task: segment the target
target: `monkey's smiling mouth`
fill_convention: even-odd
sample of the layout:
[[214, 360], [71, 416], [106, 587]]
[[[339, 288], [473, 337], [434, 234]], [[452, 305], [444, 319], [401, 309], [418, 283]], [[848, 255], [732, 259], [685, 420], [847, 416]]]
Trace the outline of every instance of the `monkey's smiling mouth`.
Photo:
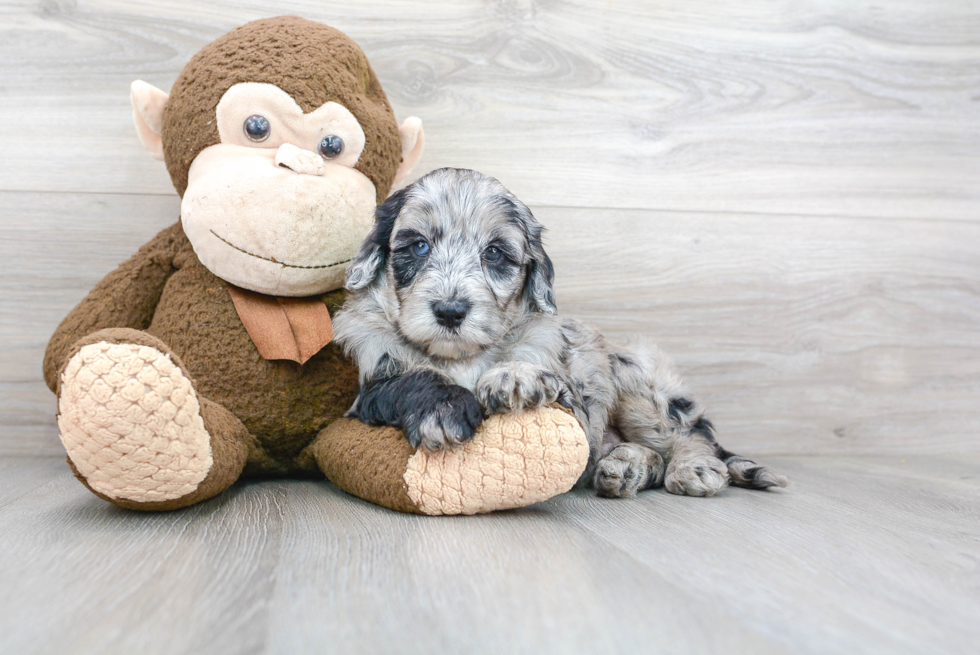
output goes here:
[[284, 267], [302, 269], [326, 269], [331, 268], [349, 263], [350, 259], [343, 261], [325, 265], [300, 265], [290, 264], [276, 260], [275, 258], [258, 255], [250, 252], [230, 242], [211, 229], [211, 234], [227, 245], [238, 251], [255, 258], [273, 263]]

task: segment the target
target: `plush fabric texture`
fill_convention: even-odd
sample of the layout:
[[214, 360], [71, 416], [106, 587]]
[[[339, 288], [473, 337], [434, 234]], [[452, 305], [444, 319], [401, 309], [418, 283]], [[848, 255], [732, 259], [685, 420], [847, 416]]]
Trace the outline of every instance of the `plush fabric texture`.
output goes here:
[[[50, 341], [45, 358], [45, 376], [51, 388], [59, 392], [59, 404], [66, 417], [81, 411], [72, 390], [75, 379], [86, 376], [81, 370], [62, 376], [73, 356], [91, 344], [127, 344], [137, 346], [119, 349], [122, 371], [109, 370], [116, 394], [89, 393], [100, 402], [135, 404], [125, 397], [130, 384], [124, 374], [129, 370], [138, 383], [144, 363], [161, 361], [154, 350], [170, 360], [198, 397], [200, 416], [210, 441], [213, 462], [205, 479], [183, 497], [111, 496], [113, 487], [102, 486], [91, 468], [71, 462], [77, 476], [97, 495], [123, 507], [145, 510], [175, 509], [211, 497], [231, 485], [241, 475], [310, 475], [321, 471], [340, 487], [368, 500], [397, 510], [430, 514], [469, 514], [528, 505], [570, 489], [584, 469], [589, 455], [585, 434], [575, 419], [558, 409], [548, 408], [521, 415], [490, 417], [481, 430], [481, 437], [459, 448], [433, 454], [412, 451], [400, 430], [370, 427], [342, 416], [352, 404], [358, 391], [357, 371], [335, 342], [328, 344], [303, 365], [292, 361], [263, 359], [239, 318], [227, 284], [200, 264], [179, 223], [163, 231], [107, 277], [66, 317]], [[330, 314], [338, 310], [344, 299], [343, 290], [320, 297]], [[78, 443], [69, 450], [92, 448], [82, 438], [70, 437]], [[126, 367], [130, 356], [141, 359], [140, 369]], [[108, 437], [88, 431], [93, 442]], [[196, 423], [196, 440], [201, 439], [200, 423]]]
[[324, 126], [330, 125], [329, 132], [342, 138], [344, 145], [342, 152], [328, 161], [333, 164], [351, 167], [356, 164], [365, 147], [365, 134], [356, 117], [346, 108], [335, 102], [327, 102], [307, 114], [287, 92], [272, 84], [248, 82], [233, 85], [222, 97], [215, 109], [218, 133], [222, 144], [252, 147], [256, 145], [243, 131], [243, 120], [254, 114], [274, 118], [270, 133], [259, 146], [278, 150], [276, 164], [285, 164], [294, 171], [322, 176], [327, 163], [316, 151]]
[[305, 112], [310, 112], [329, 101], [337, 102], [352, 112], [363, 128], [367, 146], [356, 168], [375, 184], [379, 204], [387, 197], [401, 157], [401, 142], [393, 112], [381, 86], [361, 49], [346, 35], [328, 26], [296, 17], [278, 17], [251, 22], [213, 41], [191, 58], [172, 87], [164, 115], [163, 142], [168, 170], [178, 193], [182, 195], [187, 185], [187, 172], [196, 155], [207, 147], [219, 143], [217, 126], [214, 120], [214, 110], [224, 93], [234, 84], [248, 82], [274, 84], [290, 94]]
[[309, 449], [319, 467], [330, 481], [345, 491], [370, 502], [403, 512], [422, 513], [408, 494], [408, 489], [404, 479], [407, 463], [415, 451], [409, 444], [401, 430], [389, 427], [374, 428], [354, 419], [345, 418], [337, 420], [323, 431]]
[[289, 148], [287, 143], [278, 150], [223, 144], [212, 145], [199, 154], [189, 170], [189, 183], [181, 202], [181, 219], [185, 232], [205, 266], [221, 278], [238, 286], [269, 295], [302, 297], [342, 288], [348, 263], [373, 226], [376, 206], [375, 190], [370, 180], [354, 168], [325, 162], [326, 174], [322, 176], [299, 174], [273, 163], [280, 150]]
[[484, 421], [473, 440], [463, 445], [431, 453], [419, 450], [409, 459], [404, 477], [409, 497], [423, 513], [433, 515], [474, 514], [526, 506], [570, 490], [585, 470], [589, 456], [588, 442], [578, 421], [563, 409], [547, 407], [518, 414], [495, 415]]
[[[528, 504], [569, 488], [584, 468], [588, 453], [583, 430], [557, 409], [488, 420], [480, 439], [450, 453], [431, 455], [412, 451], [400, 430], [370, 427], [342, 417], [358, 395], [358, 375], [353, 364], [331, 337], [330, 318], [345, 301], [343, 289], [320, 294], [294, 283], [290, 300], [236, 291], [237, 307], [225, 272], [219, 277], [200, 261], [180, 222], [162, 231], [100, 282], [60, 323], [46, 349], [43, 367], [46, 384], [58, 395], [61, 434], [73, 473], [97, 496], [124, 508], [152, 511], [178, 509], [217, 495], [243, 476], [328, 476], [345, 489], [396, 510], [427, 513], [473, 513]], [[329, 27], [291, 16], [247, 23], [202, 49], [180, 74], [164, 110], [162, 146], [173, 183], [187, 202], [188, 167], [202, 151], [217, 152], [219, 140], [214, 108], [227, 89], [239, 82], [274, 84], [289, 93], [306, 113], [333, 100], [350, 110], [363, 128], [366, 148], [356, 166], [365, 189], [373, 182], [378, 203], [385, 199], [402, 156], [401, 141], [391, 108], [363, 53], [348, 37]], [[246, 253], [248, 265], [293, 268], [291, 257], [324, 253], [323, 243], [301, 246], [304, 236], [293, 230], [282, 252], [261, 257]], [[137, 84], [134, 88], [136, 113], [150, 112], [163, 96]], [[361, 237], [340, 225], [326, 240], [345, 249]], [[257, 334], [274, 334], [272, 351], [262, 336], [253, 340], [245, 323]], [[233, 199], [217, 204], [231, 216], [236, 210]], [[339, 282], [346, 262], [335, 263]], [[408, 121], [421, 140], [421, 125]], [[279, 359], [284, 342], [289, 358]], [[259, 245], [268, 246], [271, 239], [261, 236]], [[422, 150], [408, 149], [414, 159]]]
[[[83, 474], [69, 453], [68, 463], [77, 478], [97, 496], [122, 507], [147, 511], [163, 511], [187, 506], [211, 497], [225, 490], [239, 478], [250, 452], [258, 447], [241, 422], [222, 407], [206, 399], [199, 399], [198, 408], [208, 442], [209, 469], [205, 477], [186, 493], [165, 499], [155, 500], [147, 496], [137, 499], [115, 494], [111, 496], [101, 491], [106, 486], [99, 484], [98, 476], [90, 483], [88, 474]], [[97, 345], [101, 351], [104, 344], [121, 345], [126, 349], [135, 348], [142, 352], [152, 351], [167, 359], [174, 368], [164, 365], [169, 377], [181, 377], [190, 380], [181, 360], [158, 339], [141, 331], [124, 328], [115, 328], [98, 331], [78, 341], [69, 354], [69, 362], [73, 361], [85, 350]], [[126, 469], [124, 477], [142, 488], [139, 466]], [[127, 400], [119, 394], [111, 394], [106, 407]], [[116, 436], [108, 430], [95, 437], [111, 440], [106, 444], [111, 447]], [[122, 437], [123, 444], [119, 451], [134, 453], [139, 447], [129, 451]], [[70, 412], [72, 403], [59, 399], [59, 405], [67, 405]], [[104, 412], [102, 416], [96, 415], [96, 422], [107, 417], [108, 413]], [[151, 479], [156, 472], [144, 469]], [[145, 447], [152, 449], [153, 444], [151, 440]], [[127, 382], [123, 379], [120, 386], [125, 387]], [[127, 378], [126, 371], [117, 371]], [[156, 437], [167, 436], [165, 431]], [[147, 359], [159, 361], [151, 355]]]
[[352, 419], [341, 419], [322, 432], [311, 447], [314, 458], [331, 482], [347, 492], [374, 503], [402, 511], [434, 515], [475, 514], [526, 506], [568, 491], [582, 475], [588, 462], [589, 448], [584, 432], [576, 419], [562, 408], [549, 407], [520, 414], [495, 415], [487, 419], [470, 442], [433, 453], [412, 449], [400, 431], [392, 428], [372, 428]]
[[83, 347], [69, 361], [62, 377], [58, 422], [62, 441], [71, 460], [94, 489], [110, 497], [143, 502], [173, 500], [191, 494], [206, 477], [213, 464], [209, 434], [205, 428], [198, 399], [191, 382], [167, 354], [153, 347], [131, 343], [119, 344], [100, 341]]
[[226, 490], [240, 477], [247, 457], [251, 455], [251, 448], [246, 444], [251, 438], [241, 423], [226, 410], [206, 399], [201, 399], [201, 409], [206, 429], [211, 437], [212, 458], [215, 463], [208, 475], [198, 486], [196, 490], [188, 495], [173, 500], [143, 502], [110, 497], [95, 490], [75, 466], [71, 459], [67, 459], [70, 468], [78, 480], [98, 497], [115, 505], [128, 509], [142, 511], [168, 511], [187, 507], [210, 498]]
[[162, 138], [162, 114], [168, 97], [166, 93], [138, 79], [131, 86], [131, 102], [133, 110], [133, 119], [139, 140], [155, 159], [163, 161], [164, 157]]
[[228, 284], [229, 292], [239, 316], [251, 339], [264, 359], [287, 359], [303, 364], [333, 340], [332, 322], [328, 311], [320, 298], [286, 298], [269, 296], [245, 290]]
[[46, 384], [55, 394], [59, 392], [60, 374], [76, 342], [98, 330], [121, 327], [143, 330], [148, 328], [154, 316], [161, 294], [173, 270], [174, 253], [180, 249], [183, 242], [190, 246], [178, 224], [162, 231], [128, 260], [104, 277], [90, 292], [62, 321], [48, 342], [43, 363], [43, 373]]
[[[251, 474], [287, 474], [301, 471], [295, 459], [322, 429], [338, 418], [352, 405], [358, 390], [357, 371], [336, 343], [330, 343], [302, 365], [292, 361], [264, 359], [250, 338], [236, 310], [226, 283], [212, 274], [199, 262], [179, 223], [164, 230], [99, 283], [63, 321], [49, 343], [45, 359], [45, 377], [52, 390], [59, 390], [59, 376], [76, 341], [101, 329], [122, 327], [142, 331], [155, 338], [180, 358], [199, 395], [223, 407], [242, 422], [259, 445], [251, 451], [246, 471]], [[346, 294], [341, 290], [320, 296], [330, 313], [339, 309]]]

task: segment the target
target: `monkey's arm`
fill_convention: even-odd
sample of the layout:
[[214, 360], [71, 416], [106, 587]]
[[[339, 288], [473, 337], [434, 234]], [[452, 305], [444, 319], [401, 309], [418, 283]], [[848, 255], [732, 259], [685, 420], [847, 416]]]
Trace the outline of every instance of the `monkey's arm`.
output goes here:
[[162, 231], [130, 258], [102, 279], [92, 290], [65, 318], [58, 327], [47, 345], [43, 365], [45, 381], [51, 390], [57, 392], [59, 373], [72, 346], [81, 338], [97, 330], [107, 328], [122, 327], [144, 330], [149, 326], [167, 280], [174, 271], [173, 263], [175, 255], [187, 239], [178, 223]]

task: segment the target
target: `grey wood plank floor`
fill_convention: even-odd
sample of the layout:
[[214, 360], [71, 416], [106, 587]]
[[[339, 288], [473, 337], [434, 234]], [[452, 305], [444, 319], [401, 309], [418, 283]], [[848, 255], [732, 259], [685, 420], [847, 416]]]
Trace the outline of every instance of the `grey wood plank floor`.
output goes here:
[[177, 513], [143, 514], [120, 510], [89, 495], [56, 457], [3, 457], [0, 474], [18, 471], [20, 493], [0, 492], [0, 653], [289, 653], [326, 652], [619, 653], [640, 650], [653, 653], [969, 653], [980, 638], [980, 460], [976, 457], [778, 457], [770, 462], [791, 476], [795, 485], [784, 491], [761, 493], [731, 489], [712, 499], [681, 498], [654, 490], [625, 503], [575, 492], [523, 510], [472, 518], [433, 518], [395, 514], [350, 497], [323, 481], [244, 482], [218, 498]]

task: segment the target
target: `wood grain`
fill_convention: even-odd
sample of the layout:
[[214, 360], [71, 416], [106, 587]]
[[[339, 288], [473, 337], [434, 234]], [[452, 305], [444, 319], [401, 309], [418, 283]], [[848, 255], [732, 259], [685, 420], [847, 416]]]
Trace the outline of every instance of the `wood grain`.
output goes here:
[[[3, 633], [0, 637], [0, 651], [21, 653], [70, 652], [218, 653], [259, 652], [265, 634], [271, 578], [268, 562], [277, 549], [282, 519], [274, 488], [237, 488], [214, 502], [173, 513], [141, 514], [116, 508], [92, 496], [64, 469], [56, 484], [47, 485], [0, 510], [0, 538], [5, 555], [0, 573]], [[235, 650], [244, 643], [248, 650]]]
[[630, 501], [603, 500], [579, 491], [524, 510], [479, 517], [435, 518], [393, 513], [351, 498], [325, 482], [264, 482], [238, 486], [215, 499], [179, 512], [134, 514], [99, 501], [74, 480], [61, 461], [58, 473], [39, 459], [0, 457], [0, 474], [12, 468], [36, 471], [35, 480], [16, 483], [23, 492], [0, 504], [0, 649], [13, 653], [216, 653], [488, 653], [645, 652], [654, 653], [969, 653], [980, 635], [975, 619], [980, 590], [975, 563], [980, 555], [980, 458], [784, 457], [767, 462], [793, 477], [788, 490], [766, 493], [731, 489], [712, 499], [680, 498], [655, 490]]
[[3, 483], [0, 487], [0, 508], [15, 500], [32, 492], [36, 489], [64, 476], [66, 464], [63, 458], [47, 456], [32, 456], [16, 457], [0, 456], [0, 479]]
[[[625, 652], [667, 643], [681, 652], [776, 652], [768, 637], [731, 621], [727, 609], [702, 603], [697, 595], [667, 583], [659, 572], [635, 566], [627, 559], [609, 558], [610, 544], [556, 517], [547, 506], [460, 521], [426, 517], [406, 517], [346, 496], [338, 503], [335, 488], [308, 482], [304, 487], [290, 486], [286, 502], [293, 519], [284, 533], [275, 576], [278, 585], [271, 599], [270, 638], [273, 653], [299, 653], [309, 644], [328, 644], [339, 652]], [[332, 608], [326, 621], [323, 607]], [[630, 597], [642, 602], [623, 602]]]
[[549, 250], [555, 257], [560, 312], [585, 319], [616, 338], [635, 333], [654, 340], [675, 358], [696, 392], [704, 396], [727, 447], [761, 453], [980, 452], [980, 255], [980, 227], [973, 223], [654, 212], [547, 208], [536, 213], [550, 229]]
[[0, 189], [169, 194], [173, 191], [161, 165], [144, 154], [133, 133], [127, 86], [136, 77], [168, 89], [187, 59], [205, 43], [246, 20], [288, 12], [331, 23], [350, 34], [367, 52], [400, 116], [419, 115], [427, 125], [427, 151], [420, 170], [447, 165], [470, 167], [498, 176], [522, 198], [537, 205], [960, 219], [976, 221], [980, 159], [980, 8], [969, 0], [930, 3], [902, 0], [880, 7], [872, 3], [830, 2], [651, 3], [638, 0], [596, 3], [587, 0], [432, 3], [373, 0], [365, 2], [86, 2], [43, 0], [3, 8], [0, 124], [4, 125], [6, 156], [0, 160]]
[[[534, 208], [540, 220], [550, 228], [545, 239], [556, 266], [560, 312], [587, 320], [615, 339], [638, 333], [654, 340], [672, 354], [695, 390], [704, 397], [729, 449], [754, 453], [931, 453], [980, 452], [980, 263], [980, 225], [971, 222], [910, 220], [892, 221], [816, 217], [549, 208]], [[0, 193], [0, 200], [16, 217], [0, 235], [0, 256], [12, 271], [0, 281], [0, 337], [5, 347], [0, 373], [0, 451], [61, 454], [54, 423], [55, 402], [39, 376], [43, 347], [57, 324], [100, 278], [178, 215], [177, 199], [164, 196]]]
[[44, 349], [53, 331], [68, 312], [108, 272], [130, 256], [156, 233], [176, 221], [179, 215], [178, 197], [125, 195], [0, 193], [0, 203], [4, 208], [4, 228], [0, 233], [0, 259], [4, 260], [5, 274], [0, 280], [0, 340], [3, 355], [0, 365], [0, 451], [30, 454], [62, 454], [55, 425], [56, 402], [40, 376]]
[[608, 503], [587, 495], [563, 496], [558, 502], [568, 519], [614, 544], [630, 557], [660, 571], [671, 582], [697, 591], [701, 597], [727, 609], [742, 622], [782, 644], [788, 652], [863, 653], [900, 652], [935, 653], [969, 652], [968, 640], [980, 635], [976, 622], [978, 583], [975, 561], [980, 539], [980, 488], [974, 468], [969, 476], [930, 473], [921, 474], [915, 461], [885, 463], [873, 458], [805, 458], [772, 461], [794, 481], [788, 493], [758, 495], [744, 490], [728, 492], [715, 504], [654, 494], [641, 496], [636, 506]]
[[[0, 4], [0, 115], [5, 147], [0, 163], [0, 598], [0, 653], [501, 653], [625, 652], [966, 653], [980, 640], [980, 472], [980, 7], [973, 0], [854, 2], [849, 0], [721, 3], [569, 0], [435, 3], [412, 0], [238, 2], [21, 0]], [[299, 14], [343, 29], [365, 48], [399, 116], [420, 115], [426, 126], [427, 150], [419, 169], [465, 165], [498, 176], [547, 224], [561, 311], [595, 323], [614, 339], [636, 332], [660, 342], [708, 404], [725, 446], [761, 458], [793, 479], [789, 489], [769, 494], [730, 490], [709, 501], [649, 492], [630, 502], [605, 501], [579, 491], [524, 510], [461, 520], [398, 515], [346, 496], [325, 482], [274, 481], [239, 485], [211, 501], [177, 512], [147, 515], [122, 511], [91, 496], [68, 472], [55, 428], [55, 400], [40, 379], [43, 347], [56, 325], [105, 273], [178, 216], [179, 203], [163, 167], [145, 154], [133, 132], [127, 86], [138, 77], [167, 90], [186, 61], [205, 43], [249, 19], [281, 14]]]

